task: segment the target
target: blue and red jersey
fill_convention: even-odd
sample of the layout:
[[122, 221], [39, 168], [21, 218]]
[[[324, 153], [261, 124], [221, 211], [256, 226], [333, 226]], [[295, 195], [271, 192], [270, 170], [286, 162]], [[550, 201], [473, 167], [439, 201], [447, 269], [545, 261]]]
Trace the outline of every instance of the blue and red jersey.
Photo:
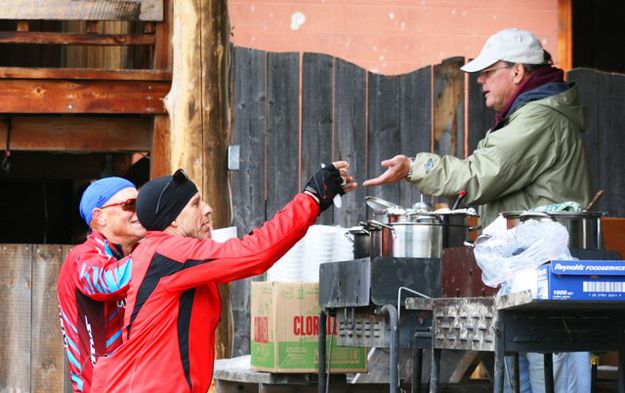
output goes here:
[[75, 247], [68, 255], [60, 271], [57, 285], [61, 328], [67, 357], [70, 377], [75, 392], [90, 392], [93, 369], [97, 358], [112, 351], [122, 343], [122, 330], [125, 306], [125, 297], [129, 285], [132, 263], [131, 258], [124, 258], [120, 248], [109, 243], [101, 234], [93, 232], [85, 242]]

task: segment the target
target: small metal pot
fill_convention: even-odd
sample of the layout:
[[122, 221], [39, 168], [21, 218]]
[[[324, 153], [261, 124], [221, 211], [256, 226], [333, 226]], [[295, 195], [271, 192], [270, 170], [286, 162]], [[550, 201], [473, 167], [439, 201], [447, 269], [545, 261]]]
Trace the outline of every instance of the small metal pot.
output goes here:
[[521, 222], [529, 220], [551, 220], [556, 221], [565, 226], [569, 234], [569, 241], [568, 246], [572, 248], [594, 250], [603, 249], [601, 229], [601, 217], [605, 215], [605, 212], [584, 211], [580, 212], [523, 212], [516, 211], [502, 213], [506, 221], [508, 229], [515, 227]]
[[477, 229], [477, 227], [471, 227], [467, 221], [468, 217], [474, 217], [476, 216], [465, 213], [457, 212], [452, 212], [448, 213], [439, 214], [442, 220], [443, 232], [443, 248], [454, 247], [458, 247], [463, 246], [464, 242], [469, 239], [469, 233], [472, 231]]
[[353, 258], [355, 259], [369, 257], [371, 256], [372, 246], [372, 236], [370, 232], [361, 226], [359, 227], [353, 227], [346, 230], [345, 236], [352, 242], [353, 246]]

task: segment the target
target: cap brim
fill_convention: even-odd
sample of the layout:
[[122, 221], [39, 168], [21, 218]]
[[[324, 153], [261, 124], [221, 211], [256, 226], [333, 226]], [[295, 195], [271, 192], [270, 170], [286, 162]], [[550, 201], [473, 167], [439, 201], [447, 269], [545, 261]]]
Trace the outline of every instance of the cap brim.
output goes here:
[[460, 68], [462, 71], [470, 73], [474, 72], [478, 72], [496, 63], [497, 63], [498, 59], [493, 59], [482, 56], [478, 56], [478, 57], [469, 62]]

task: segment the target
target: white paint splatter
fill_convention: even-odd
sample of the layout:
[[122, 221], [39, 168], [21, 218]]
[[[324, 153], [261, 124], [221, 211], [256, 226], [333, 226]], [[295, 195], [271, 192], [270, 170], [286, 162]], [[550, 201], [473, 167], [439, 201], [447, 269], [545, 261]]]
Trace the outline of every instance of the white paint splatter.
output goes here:
[[405, 22], [401, 22], [400, 25], [400, 29], [401, 31], [405, 30], [406, 24], [405, 26]]
[[292, 30], [299, 30], [302, 25], [306, 22], [306, 18], [304, 14], [299, 11], [295, 11], [291, 16], [291, 26], [290, 26]]
[[389, 13], [388, 15], [391, 20], [393, 20], [395, 18], [395, 14], [393, 12], [389, 12]]

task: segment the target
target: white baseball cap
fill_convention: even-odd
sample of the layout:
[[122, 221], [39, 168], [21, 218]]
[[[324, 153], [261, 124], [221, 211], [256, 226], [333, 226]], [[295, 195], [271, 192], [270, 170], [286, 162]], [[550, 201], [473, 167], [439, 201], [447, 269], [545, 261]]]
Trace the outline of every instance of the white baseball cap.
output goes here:
[[478, 72], [494, 64], [499, 61], [505, 61], [514, 63], [531, 64], [544, 64], [544, 50], [538, 38], [531, 32], [514, 28], [510, 28], [498, 32], [494, 34], [487, 40], [480, 53], [476, 58], [464, 65], [461, 69], [466, 72]]

